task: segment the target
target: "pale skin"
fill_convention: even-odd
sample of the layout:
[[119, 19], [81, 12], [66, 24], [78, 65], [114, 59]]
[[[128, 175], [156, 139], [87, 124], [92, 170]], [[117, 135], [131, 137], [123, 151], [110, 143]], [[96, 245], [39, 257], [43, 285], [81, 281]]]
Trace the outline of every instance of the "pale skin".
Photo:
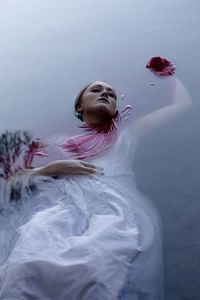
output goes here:
[[169, 105], [159, 109], [151, 113], [132, 122], [130, 128], [134, 135], [134, 136], [139, 138], [144, 135], [150, 132], [155, 128], [159, 127], [159, 126], [168, 122], [184, 112], [189, 108], [193, 106], [193, 103], [190, 95], [188, 91], [181, 81], [177, 78], [176, 79], [176, 86], [174, 94], [172, 100], [172, 104]]
[[[91, 123], [95, 124], [103, 122], [107, 122], [112, 118], [116, 111], [116, 95], [114, 90], [111, 85], [103, 81], [94, 81], [85, 91], [83, 95], [81, 104], [78, 106], [77, 111], [81, 112], [83, 121], [87, 123]], [[147, 115], [133, 121], [130, 125], [130, 129], [133, 135], [138, 138], [148, 133], [159, 126], [171, 120], [186, 110], [193, 105], [192, 100], [187, 90], [180, 80], [176, 78], [176, 89], [172, 100], [172, 104], [159, 109]], [[102, 169], [90, 163], [78, 160], [59, 160], [37, 169], [30, 170], [35, 175], [51, 176], [56, 174], [65, 175], [80, 175], [103, 174]]]

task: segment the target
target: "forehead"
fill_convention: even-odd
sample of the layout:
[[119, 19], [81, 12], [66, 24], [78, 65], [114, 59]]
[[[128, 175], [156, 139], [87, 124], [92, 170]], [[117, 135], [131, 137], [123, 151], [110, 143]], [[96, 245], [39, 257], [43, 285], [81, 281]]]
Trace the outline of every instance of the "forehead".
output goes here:
[[100, 86], [105, 87], [109, 89], [113, 90], [112, 86], [109, 84], [103, 81], [98, 80], [100, 81], [95, 81], [87, 88], [91, 88], [95, 86]]

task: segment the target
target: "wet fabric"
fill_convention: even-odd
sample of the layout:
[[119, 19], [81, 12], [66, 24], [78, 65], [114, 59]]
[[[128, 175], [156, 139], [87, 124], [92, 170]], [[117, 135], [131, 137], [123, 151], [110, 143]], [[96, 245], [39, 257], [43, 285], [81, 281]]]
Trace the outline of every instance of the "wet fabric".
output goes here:
[[[47, 177], [26, 175], [26, 177], [8, 181], [2, 181], [1, 185], [0, 244], [0, 299], [27, 299], [90, 300], [115, 300], [119, 299], [130, 300], [162, 300], [162, 248], [161, 225], [158, 213], [152, 202], [139, 192], [135, 183], [135, 176], [132, 169], [137, 143], [128, 130], [123, 130], [112, 148], [101, 156], [91, 158], [86, 160], [104, 168], [105, 175], [77, 176], [65, 176], [59, 179], [55, 179]], [[9, 201], [9, 194], [11, 186], [20, 185], [19, 180], [23, 183], [20, 187], [20, 195], [17, 200]]]

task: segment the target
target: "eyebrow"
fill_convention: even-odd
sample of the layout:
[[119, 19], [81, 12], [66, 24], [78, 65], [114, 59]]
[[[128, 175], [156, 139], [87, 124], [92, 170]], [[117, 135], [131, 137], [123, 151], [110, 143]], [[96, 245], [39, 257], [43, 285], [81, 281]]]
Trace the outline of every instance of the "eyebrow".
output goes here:
[[[112, 89], [108, 87], [106, 89], [110, 91], [111, 91], [116, 95], [115, 91]], [[91, 89], [97, 87], [102, 87], [102, 86], [97, 84], [97, 85], [92, 86]]]

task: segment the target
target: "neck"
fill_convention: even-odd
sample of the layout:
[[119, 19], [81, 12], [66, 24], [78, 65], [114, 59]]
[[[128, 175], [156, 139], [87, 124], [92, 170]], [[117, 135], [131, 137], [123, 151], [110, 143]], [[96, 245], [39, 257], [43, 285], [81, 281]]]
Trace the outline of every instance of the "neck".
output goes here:
[[95, 133], [102, 132], [107, 133], [112, 131], [118, 127], [117, 124], [119, 123], [120, 119], [120, 117], [118, 113], [114, 115], [113, 118], [109, 119], [104, 119], [98, 122], [93, 122], [93, 123], [89, 121], [86, 122], [86, 119], [83, 119], [83, 120], [85, 123], [84, 124], [79, 126], [79, 128], [83, 128], [87, 131], [92, 131], [97, 132]]
[[83, 121], [84, 122], [88, 124], [98, 125], [96, 126], [103, 124], [109, 124], [111, 122], [112, 118], [107, 118], [104, 116], [97, 115], [91, 114], [93, 115], [89, 115], [85, 113], [84, 113], [82, 117]]

